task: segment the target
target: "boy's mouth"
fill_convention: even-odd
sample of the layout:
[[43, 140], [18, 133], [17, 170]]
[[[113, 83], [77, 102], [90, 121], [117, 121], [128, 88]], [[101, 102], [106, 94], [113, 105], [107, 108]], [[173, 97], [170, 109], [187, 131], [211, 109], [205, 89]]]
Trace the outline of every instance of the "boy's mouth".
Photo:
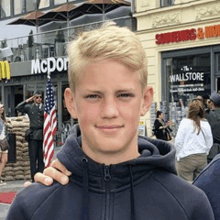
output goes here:
[[96, 126], [97, 128], [102, 129], [118, 129], [123, 127], [125, 126], [119, 125], [103, 125], [99, 126]]
[[101, 126], [96, 126], [97, 129], [103, 133], [107, 135], [113, 135], [117, 134], [120, 130], [120, 129], [124, 127], [125, 126], [119, 125], [99, 125]]

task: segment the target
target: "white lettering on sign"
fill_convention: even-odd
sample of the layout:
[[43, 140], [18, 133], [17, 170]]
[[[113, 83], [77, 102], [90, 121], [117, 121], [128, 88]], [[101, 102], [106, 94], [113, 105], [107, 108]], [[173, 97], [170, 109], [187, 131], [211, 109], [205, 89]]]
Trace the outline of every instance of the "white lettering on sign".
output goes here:
[[40, 68], [41, 66], [41, 71], [44, 73], [46, 73], [48, 69], [47, 67], [47, 63], [46, 60], [42, 60], [41, 63]]
[[50, 73], [55, 71], [57, 70], [59, 72], [68, 70], [67, 69], [67, 64], [69, 60], [68, 58], [55, 58], [51, 57], [44, 60], [40, 60], [38, 59], [36, 60], [32, 60], [31, 67], [31, 74], [35, 74], [46, 73], [49, 71]]
[[202, 72], [185, 72], [187, 73], [183, 73], [172, 75], [170, 77], [170, 82], [174, 82], [189, 81], [193, 80], [194, 81], [204, 81], [204, 73]]

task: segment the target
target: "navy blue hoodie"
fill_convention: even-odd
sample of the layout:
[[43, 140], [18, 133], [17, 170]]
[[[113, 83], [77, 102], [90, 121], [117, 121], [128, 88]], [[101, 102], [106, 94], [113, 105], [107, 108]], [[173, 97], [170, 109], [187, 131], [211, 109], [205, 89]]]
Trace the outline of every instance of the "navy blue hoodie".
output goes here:
[[199, 176], [195, 179], [193, 184], [200, 188], [201, 189], [205, 192], [209, 200], [214, 212], [215, 220], [220, 220], [220, 154], [219, 154], [217, 155], [216, 155], [209, 165], [201, 172]]
[[19, 193], [11, 206], [6, 220], [62, 220], [60, 219], [69, 220], [214, 220], [212, 209], [206, 196], [200, 189], [185, 182], [176, 176], [175, 163], [175, 151], [173, 147], [165, 141], [153, 140], [143, 137], [139, 137], [138, 141], [139, 151], [141, 155], [136, 159], [118, 164], [106, 166], [95, 162], [86, 156], [80, 147], [81, 143], [80, 132], [75, 126], [74, 134], [70, 135], [61, 151], [58, 153], [58, 158], [72, 173], [69, 184], [65, 186], [55, 183], [49, 187], [35, 183], [23, 190]]

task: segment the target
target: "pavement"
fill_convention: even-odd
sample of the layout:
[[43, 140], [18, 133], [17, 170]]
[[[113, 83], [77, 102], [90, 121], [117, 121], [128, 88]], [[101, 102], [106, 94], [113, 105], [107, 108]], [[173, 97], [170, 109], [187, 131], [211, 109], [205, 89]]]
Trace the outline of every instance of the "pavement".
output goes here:
[[[14, 181], [9, 181], [5, 184], [7, 185], [0, 185], [0, 192], [16, 192], [14, 191], [18, 192], [20, 191], [24, 188], [23, 184], [27, 181], [25, 180], [18, 180]], [[10, 207], [10, 204], [0, 203], [0, 220], [5, 220], [5, 218]]]
[[[13, 181], [8, 181], [7, 180], [6, 185], [0, 185], [0, 192], [20, 192], [24, 187], [24, 183], [28, 180], [17, 180]], [[7, 213], [10, 207], [10, 204], [0, 203], [0, 220], [5, 220]], [[54, 158], [56, 158], [56, 155], [58, 151], [59, 151], [61, 147], [55, 147]]]

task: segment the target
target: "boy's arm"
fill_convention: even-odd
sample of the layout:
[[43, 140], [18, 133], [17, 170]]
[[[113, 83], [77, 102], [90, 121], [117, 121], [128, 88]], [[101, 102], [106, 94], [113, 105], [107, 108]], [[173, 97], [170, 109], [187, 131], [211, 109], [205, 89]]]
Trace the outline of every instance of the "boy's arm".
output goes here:
[[60, 163], [58, 159], [57, 159], [52, 162], [50, 167], [46, 168], [43, 173], [38, 173], [34, 176], [35, 182], [38, 182], [48, 186], [52, 185], [53, 181], [54, 180], [55, 180], [62, 184], [62, 185], [66, 185], [69, 181], [69, 177], [71, 174], [71, 172], [66, 169], [64, 165]]

